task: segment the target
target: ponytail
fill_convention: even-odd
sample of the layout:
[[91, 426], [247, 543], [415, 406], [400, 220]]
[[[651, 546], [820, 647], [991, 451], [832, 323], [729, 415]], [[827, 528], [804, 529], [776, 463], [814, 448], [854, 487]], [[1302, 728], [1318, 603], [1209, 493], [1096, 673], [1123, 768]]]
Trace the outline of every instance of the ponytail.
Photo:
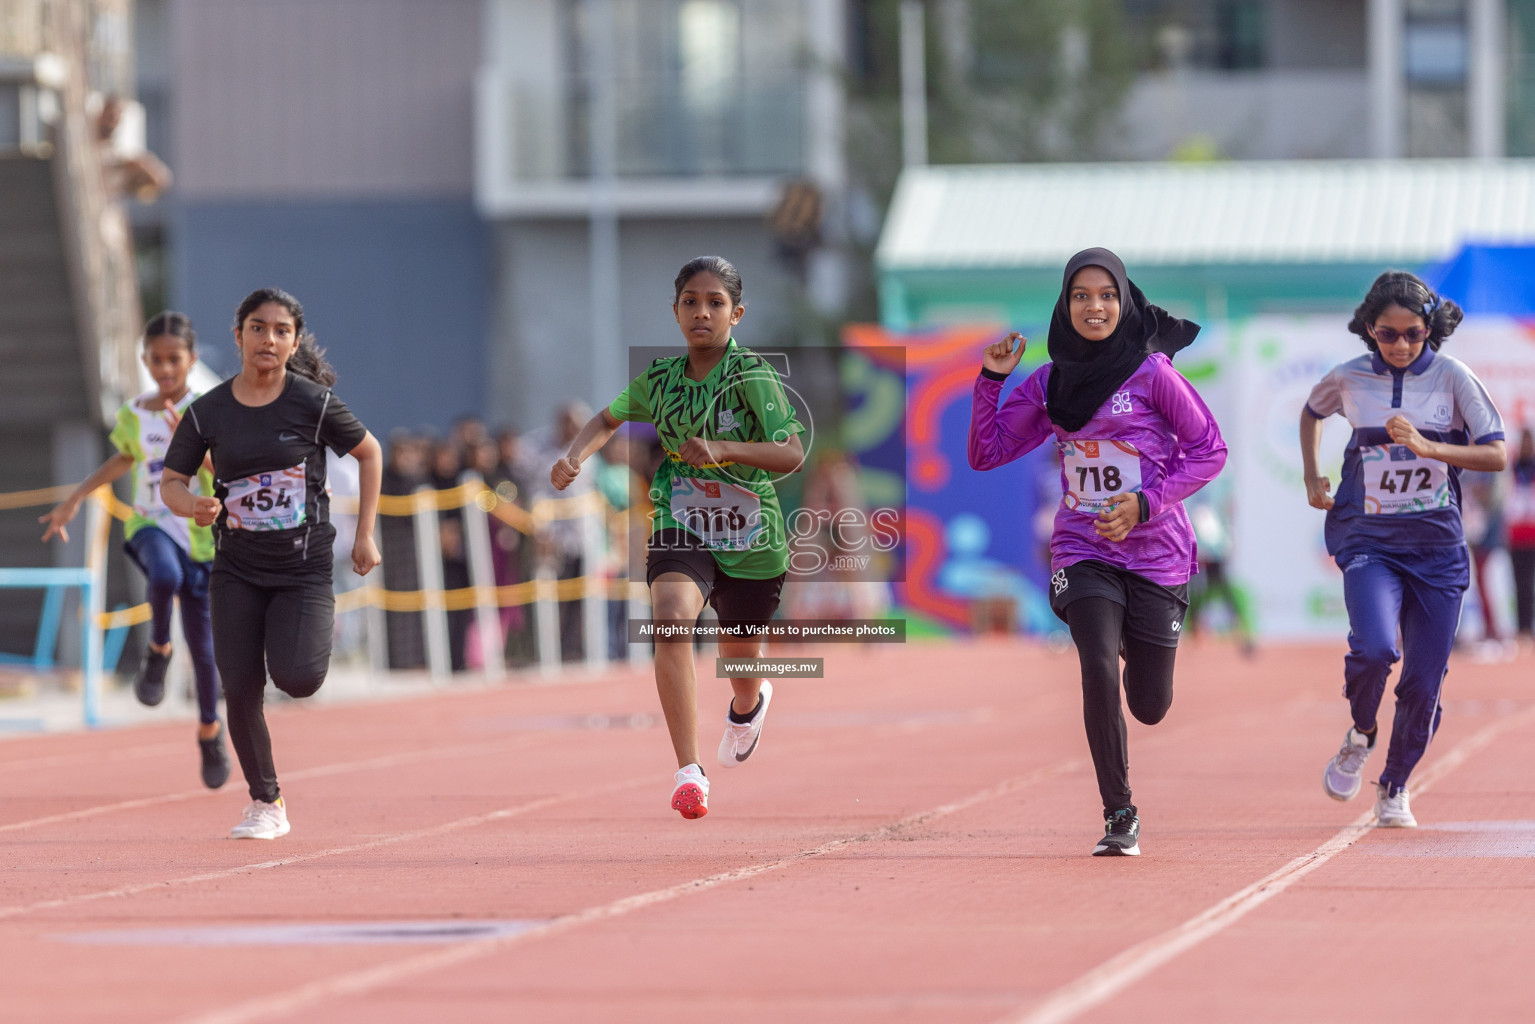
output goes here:
[[325, 350], [318, 346], [313, 335], [306, 334], [301, 337], [297, 347], [286, 363], [286, 369], [326, 387], [332, 387], [338, 379], [335, 370], [325, 358]]

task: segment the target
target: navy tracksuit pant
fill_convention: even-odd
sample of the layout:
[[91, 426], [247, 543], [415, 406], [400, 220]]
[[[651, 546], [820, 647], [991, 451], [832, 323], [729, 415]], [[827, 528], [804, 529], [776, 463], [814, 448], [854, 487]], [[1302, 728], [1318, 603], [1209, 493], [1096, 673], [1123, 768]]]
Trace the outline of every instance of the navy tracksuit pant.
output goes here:
[[180, 598], [183, 631], [193, 670], [201, 723], [210, 724], [218, 720], [219, 677], [216, 670], [210, 612], [209, 587], [211, 564], [196, 562], [166, 533], [154, 526], [142, 526], [125, 545], [128, 554], [144, 573], [147, 581], [147, 601], [151, 608], [151, 639], [154, 644], [163, 645], [171, 642], [172, 599]]
[[1350, 623], [1349, 652], [1345, 658], [1345, 696], [1350, 700], [1355, 727], [1364, 732], [1374, 728], [1390, 670], [1398, 660], [1404, 662], [1395, 688], [1396, 704], [1386, 762], [1378, 780], [1395, 788], [1404, 786], [1439, 725], [1442, 714], [1439, 696], [1458, 625], [1464, 591], [1469, 583], [1469, 558], [1463, 546], [1415, 553], [1411, 565], [1399, 557], [1374, 551], [1352, 553], [1336, 559], [1344, 573], [1344, 595]]

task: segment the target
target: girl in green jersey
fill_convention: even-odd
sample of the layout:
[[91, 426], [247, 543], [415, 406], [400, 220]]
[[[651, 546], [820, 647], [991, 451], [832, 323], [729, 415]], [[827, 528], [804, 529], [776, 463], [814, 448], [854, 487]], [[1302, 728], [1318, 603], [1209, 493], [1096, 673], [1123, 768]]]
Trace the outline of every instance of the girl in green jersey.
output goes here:
[[[606, 444], [623, 421], [653, 423], [667, 454], [652, 481], [653, 525], [646, 560], [654, 621], [692, 626], [707, 602], [715, 608], [721, 628], [719, 655], [729, 659], [756, 658], [761, 652], [760, 630], [776, 611], [789, 564], [784, 521], [773, 484], [776, 475], [797, 471], [804, 461], [800, 424], [776, 372], [766, 360], [736, 344], [731, 331], [743, 315], [741, 275], [721, 257], [696, 257], [675, 278], [673, 313], [687, 345], [686, 354], [656, 360], [583, 428], [551, 471], [552, 486], [562, 491], [578, 476], [583, 461]], [[700, 762], [697, 735], [696, 680], [692, 636], [656, 637], [655, 671], [658, 691], [677, 761], [671, 805], [689, 820], [706, 815], [709, 783]], [[735, 767], [755, 751], [772, 693], [771, 683], [759, 678], [731, 678], [734, 694], [717, 758], [723, 767]]]
[[[171, 622], [172, 600], [180, 600], [183, 632], [192, 664], [200, 712], [198, 735], [204, 784], [216, 790], [231, 773], [218, 712], [219, 680], [214, 664], [209, 599], [210, 566], [215, 553], [211, 530], [177, 517], [164, 505], [159, 488], [167, 446], [187, 407], [199, 394], [188, 384], [188, 376], [197, 359], [195, 331], [189, 318], [179, 312], [161, 312], [145, 325], [142, 358], [157, 386], [121, 407], [110, 439], [117, 451], [40, 521], [47, 525], [43, 541], [57, 535], [67, 542], [67, 527], [88, 495], [132, 470], [133, 513], [124, 526], [127, 553], [146, 575], [146, 596], [151, 609], [151, 638], [135, 681], [135, 693], [140, 702], [153, 707], [163, 700], [166, 669], [172, 653]], [[199, 493], [213, 494], [211, 474], [205, 469], [198, 474]]]

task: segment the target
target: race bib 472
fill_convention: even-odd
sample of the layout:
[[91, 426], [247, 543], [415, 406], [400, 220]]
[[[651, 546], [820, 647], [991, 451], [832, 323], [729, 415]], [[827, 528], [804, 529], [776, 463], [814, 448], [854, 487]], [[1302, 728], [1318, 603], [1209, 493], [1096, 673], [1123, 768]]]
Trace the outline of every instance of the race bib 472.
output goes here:
[[1364, 488], [1364, 510], [1366, 514], [1394, 515], [1424, 511], [1449, 506], [1451, 501], [1446, 465], [1438, 460], [1420, 457], [1404, 445], [1387, 444], [1359, 448]]

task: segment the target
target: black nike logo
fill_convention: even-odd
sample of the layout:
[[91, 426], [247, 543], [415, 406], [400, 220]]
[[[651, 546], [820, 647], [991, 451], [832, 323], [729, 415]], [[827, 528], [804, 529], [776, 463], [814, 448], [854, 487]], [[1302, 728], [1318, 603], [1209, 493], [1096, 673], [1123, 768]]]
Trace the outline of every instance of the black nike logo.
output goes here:
[[744, 762], [754, 751], [760, 741], [761, 733], [760, 730], [754, 739], [753, 744], [743, 753], [736, 754], [735, 758], [738, 763]]

